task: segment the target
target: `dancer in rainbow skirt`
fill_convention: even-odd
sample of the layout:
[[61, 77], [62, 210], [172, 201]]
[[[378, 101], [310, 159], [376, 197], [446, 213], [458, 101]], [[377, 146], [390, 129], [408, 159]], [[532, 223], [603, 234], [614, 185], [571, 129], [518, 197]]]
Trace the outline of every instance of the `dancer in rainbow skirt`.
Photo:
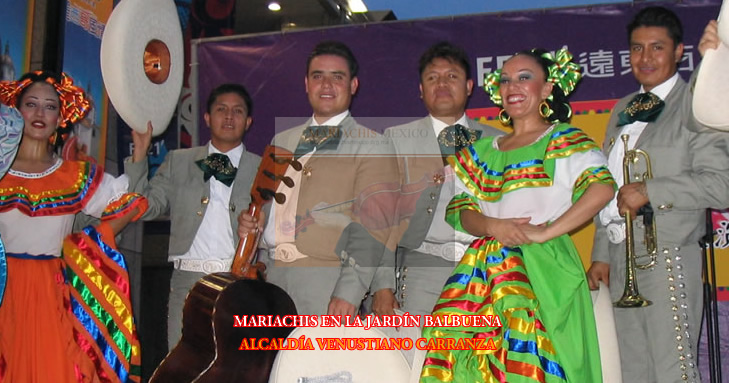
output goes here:
[[[142, 196], [126, 193], [128, 182], [125, 176], [115, 178], [92, 162], [64, 160], [55, 153], [71, 125], [87, 114], [89, 103], [82, 89], [74, 85], [70, 77], [42, 71], [25, 74], [19, 81], [0, 82], [0, 102], [17, 109], [12, 111], [14, 128], [22, 127], [22, 136], [14, 159], [6, 154], [11, 143], [5, 140], [16, 136], [3, 133], [0, 145], [3, 164], [11, 163], [9, 170], [0, 181], [0, 223], [5, 259], [0, 268], [0, 282], [5, 288], [0, 307], [0, 382], [47, 383], [140, 382], [140, 348], [132, 315], [129, 280], [124, 257], [115, 248], [115, 236], [124, 226], [144, 213], [148, 203]], [[102, 219], [98, 226], [71, 233], [77, 212]], [[4, 125], [10, 119], [3, 117]]]
[[[589, 383], [601, 381], [600, 356], [591, 299], [583, 265], [568, 233], [592, 218], [614, 195], [615, 182], [606, 167], [606, 160], [593, 140], [580, 130], [566, 123], [572, 115], [566, 98], [582, 76], [570, 53], [563, 49], [554, 55], [542, 50], [522, 51], [505, 62], [502, 69], [487, 75], [485, 86], [495, 104], [503, 106], [499, 118], [504, 125], [512, 125], [513, 131], [506, 136], [484, 138], [448, 159], [457, 178], [456, 195], [447, 208], [446, 220], [458, 230], [477, 236], [445, 285], [432, 313], [443, 325], [424, 329], [425, 337], [462, 339], [461, 348], [444, 350], [430, 349], [420, 377], [422, 382], [570, 382]], [[499, 316], [488, 326], [472, 327], [452, 326], [452, 316], [485, 315]], [[482, 348], [475, 340], [483, 339]]]

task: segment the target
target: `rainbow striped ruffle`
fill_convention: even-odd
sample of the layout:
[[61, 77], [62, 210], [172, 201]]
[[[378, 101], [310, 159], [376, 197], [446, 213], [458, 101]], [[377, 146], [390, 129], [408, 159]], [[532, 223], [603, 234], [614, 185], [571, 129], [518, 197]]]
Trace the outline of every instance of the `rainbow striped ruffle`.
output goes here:
[[[567, 234], [542, 243], [510, 248], [504, 247], [493, 238], [479, 238], [473, 242], [447, 282], [433, 311], [434, 316], [490, 315], [499, 317], [502, 327], [433, 327], [424, 329], [424, 337], [452, 340], [491, 339], [495, 347], [491, 349], [429, 350], [421, 375], [421, 382], [460, 382], [521, 383], [592, 382], [601, 380], [599, 353], [591, 301], [583, 267], [574, 245]], [[470, 192], [454, 196], [446, 210], [446, 221], [459, 231], [464, 231], [460, 221], [460, 213], [465, 210], [481, 211], [480, 202], [498, 203], [506, 194], [519, 189], [552, 186], [555, 174], [556, 160], [600, 149], [582, 130], [561, 123], [532, 145], [504, 153], [493, 148], [493, 137], [480, 140], [449, 159], [457, 175]], [[572, 186], [572, 201], [579, 199], [591, 183], [601, 183], [614, 186], [614, 180], [604, 165], [590, 167], [586, 164]]]
[[103, 172], [96, 164], [80, 161], [64, 161], [57, 170], [43, 177], [43, 182], [38, 182], [34, 179], [29, 180], [15, 175], [11, 172], [4, 176], [0, 190], [0, 213], [16, 208], [29, 217], [42, 216], [47, 216], [67, 214], [74, 214], [81, 211], [86, 201], [97, 189], [103, 177]]
[[139, 193], [126, 193], [120, 198], [110, 203], [105, 209], [102, 214], [101, 221], [107, 221], [119, 218], [127, 214], [136, 208], [140, 208], [136, 215], [132, 219], [132, 221], [137, 221], [146, 211], [148, 207], [148, 200]]
[[424, 329], [424, 335], [429, 338], [492, 338], [497, 350], [431, 350], [427, 355], [421, 378], [423, 382], [566, 382], [566, 376], [538, 309], [539, 304], [526, 273], [522, 251], [518, 248], [504, 248], [495, 240], [482, 238], [473, 243], [447, 282], [433, 312], [433, 316], [468, 315], [499, 315], [503, 327], [436, 327]]
[[[456, 174], [466, 185], [474, 197], [484, 201], [493, 202], [500, 200], [504, 194], [523, 188], [546, 187], [551, 186], [553, 181], [555, 165], [555, 160], [568, 157], [576, 153], [600, 150], [596, 143], [581, 130], [566, 124], [560, 124], [555, 126], [549, 135], [527, 148], [519, 149], [522, 154], [517, 161], [513, 162], [513, 153], [505, 153], [494, 151], [492, 147], [495, 137], [489, 137], [478, 141], [471, 146], [464, 149], [448, 159]], [[480, 153], [489, 153], [488, 163], [480, 157]]]
[[[140, 349], [131, 307], [129, 278], [126, 264], [123, 255], [105, 243], [100, 232], [92, 227], [88, 227], [81, 232], [68, 236], [63, 245], [63, 257], [66, 263], [66, 276], [70, 291], [70, 307], [74, 320], [74, 339], [80, 348], [94, 364], [98, 377], [104, 382], [139, 382], [141, 373]], [[100, 230], [105, 231], [109, 228], [102, 224]], [[113, 235], [110, 231], [103, 236]]]

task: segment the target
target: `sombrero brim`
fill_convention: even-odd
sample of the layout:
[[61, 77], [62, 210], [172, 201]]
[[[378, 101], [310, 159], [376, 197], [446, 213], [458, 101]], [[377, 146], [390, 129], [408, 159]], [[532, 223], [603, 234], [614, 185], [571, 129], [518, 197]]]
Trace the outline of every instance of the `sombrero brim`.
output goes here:
[[24, 121], [22, 116], [18, 110], [0, 103], [0, 178], [3, 177], [10, 167], [14, 160], [22, 134], [24, 126]]
[[621, 368], [620, 358], [617, 334], [614, 318], [613, 305], [608, 287], [600, 281], [598, 290], [591, 291], [591, 296], [593, 303], [593, 307], [600, 351], [600, 356], [602, 367], [602, 375], [604, 383], [622, 383]]
[[[123, 0], [114, 8], [105, 28], [101, 45], [101, 66], [104, 83], [110, 100], [118, 114], [133, 129], [142, 133], [147, 132], [147, 122], [151, 121], [154, 127], [153, 135], [157, 136], [165, 131], [176, 109], [183, 82], [183, 43], [181, 27], [174, 2], [170, 0]], [[145, 50], [151, 41], [164, 43], [169, 53], [169, 75], [160, 83], [152, 82], [145, 72]]]
[[342, 327], [298, 327], [288, 337], [299, 339], [302, 335], [311, 340], [316, 350], [283, 350], [278, 353], [271, 372], [269, 383], [297, 382], [301, 379], [324, 379], [328, 377], [333, 382], [336, 376], [351, 376], [351, 381], [359, 383], [378, 382], [407, 383], [410, 373], [409, 365], [402, 353], [398, 350], [320, 350], [315, 338], [381, 338], [386, 336], [376, 328], [366, 330], [361, 327]]
[[720, 12], [718, 33], [721, 41], [718, 48], [707, 50], [703, 58], [695, 83], [693, 99], [693, 112], [696, 120], [703, 125], [718, 130], [729, 131], [729, 5], [724, 1]]

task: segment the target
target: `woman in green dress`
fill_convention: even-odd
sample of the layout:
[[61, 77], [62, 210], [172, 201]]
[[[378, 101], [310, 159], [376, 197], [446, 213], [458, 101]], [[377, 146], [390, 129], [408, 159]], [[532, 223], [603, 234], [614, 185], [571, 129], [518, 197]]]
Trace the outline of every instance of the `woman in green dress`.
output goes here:
[[[582, 263], [568, 233], [592, 218], [613, 196], [615, 183], [606, 167], [606, 160], [593, 140], [580, 130], [568, 124], [571, 110], [566, 98], [580, 79], [579, 66], [573, 62], [571, 54], [563, 49], [554, 56], [542, 49], [520, 52], [505, 62], [502, 69], [487, 76], [485, 87], [494, 102], [503, 107], [498, 119], [514, 129], [509, 135], [482, 139], [448, 159], [457, 177], [456, 195], [448, 206], [446, 220], [456, 229], [477, 236], [445, 285], [432, 314], [444, 324], [423, 329], [427, 338], [469, 339], [460, 350], [429, 350], [421, 376], [421, 382], [573, 382], [588, 383], [601, 381], [600, 358], [591, 299]], [[491, 326], [471, 327], [448, 326], [448, 316], [489, 315], [498, 316]]]

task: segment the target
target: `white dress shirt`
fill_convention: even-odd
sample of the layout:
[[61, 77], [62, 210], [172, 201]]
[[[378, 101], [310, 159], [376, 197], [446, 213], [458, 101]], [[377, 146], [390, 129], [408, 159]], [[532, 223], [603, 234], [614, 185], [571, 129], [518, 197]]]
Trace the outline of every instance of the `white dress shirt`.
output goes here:
[[[294, 171], [290, 166], [285, 174], [293, 179], [295, 184], [294, 188], [289, 188], [284, 185], [280, 185], [277, 191], [286, 195], [286, 201], [281, 207], [274, 203], [272, 204], [265, 228], [262, 237], [264, 246], [268, 247], [272, 247], [286, 243], [293, 243], [295, 239], [295, 234], [294, 229], [296, 225], [297, 197], [299, 192], [301, 172]], [[317, 125], [338, 126], [348, 115], [350, 111], [347, 110], [321, 123], [319, 123], [313, 115], [311, 120], [313, 125]], [[303, 167], [316, 150], [316, 147], [310, 152], [305, 154], [298, 159]]]
[[[620, 137], [624, 134], [629, 135], [628, 144], [629, 151], [634, 149], [636, 143], [646, 126], [648, 122], [636, 121], [632, 123], [625, 125], [610, 149], [608, 157], [608, 167], [615, 180], [618, 188], [623, 187], [623, 168], [624, 146]], [[617, 198], [613, 198], [610, 202], [599, 214], [601, 223], [606, 226], [613, 221], [620, 222], [624, 221], [623, 217], [619, 214], [617, 206]], [[650, 91], [662, 100], [666, 98], [678, 80], [678, 73], [675, 73], [672, 77], [654, 88]], [[641, 85], [640, 92], [646, 92]]]
[[[235, 252], [233, 230], [231, 226], [229, 209], [231, 193], [234, 183], [227, 186], [212, 176], [209, 180], [210, 186], [210, 195], [203, 219], [188, 252], [180, 256], [170, 256], [170, 260], [179, 259], [193, 259], [197, 260], [218, 259], [228, 259], [233, 257]], [[208, 147], [208, 154], [219, 153], [227, 155], [234, 167], [239, 164], [243, 151], [243, 145], [241, 144], [226, 153], [222, 153], [209, 142]]]

